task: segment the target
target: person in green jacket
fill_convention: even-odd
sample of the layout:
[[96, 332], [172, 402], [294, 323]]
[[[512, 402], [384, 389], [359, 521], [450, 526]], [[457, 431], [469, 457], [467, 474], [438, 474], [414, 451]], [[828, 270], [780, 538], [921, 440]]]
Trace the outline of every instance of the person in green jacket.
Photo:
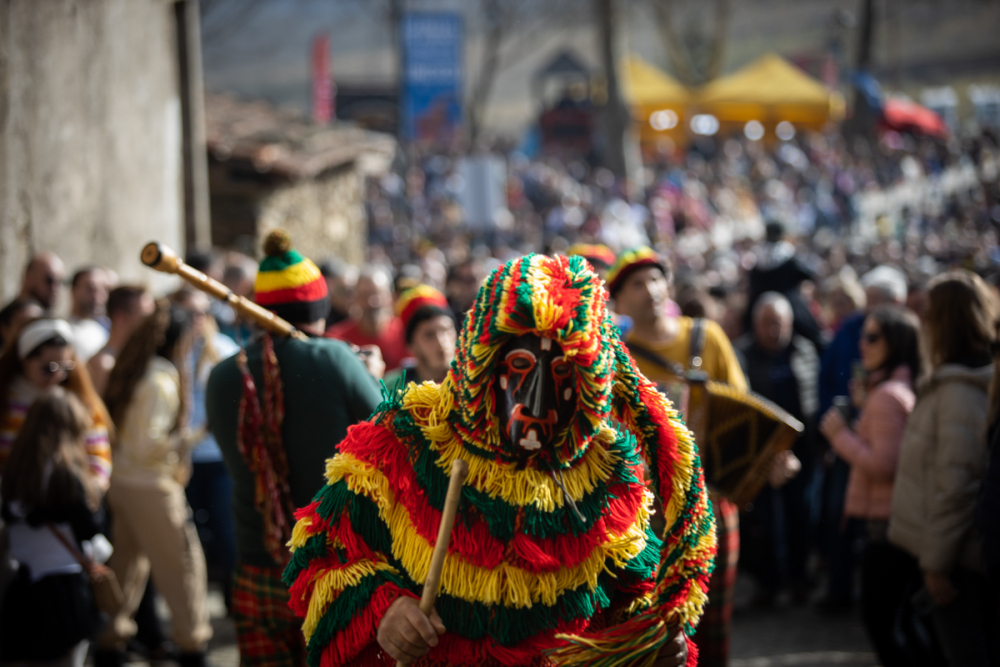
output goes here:
[[380, 386], [350, 346], [340, 341], [322, 338], [327, 307], [327, 286], [316, 265], [293, 250], [287, 233], [275, 229], [264, 242], [265, 255], [255, 282], [255, 300], [311, 337], [307, 340], [260, 335], [242, 352], [219, 363], [210, 375], [206, 392], [207, 426], [216, 438], [233, 483], [233, 507], [238, 559], [234, 574], [232, 606], [242, 665], [249, 667], [306, 664], [300, 624], [288, 606], [288, 592], [280, 577], [288, 558], [286, 543], [290, 539], [295, 507], [306, 506], [325, 483], [323, 470], [350, 426], [368, 418], [381, 400]]

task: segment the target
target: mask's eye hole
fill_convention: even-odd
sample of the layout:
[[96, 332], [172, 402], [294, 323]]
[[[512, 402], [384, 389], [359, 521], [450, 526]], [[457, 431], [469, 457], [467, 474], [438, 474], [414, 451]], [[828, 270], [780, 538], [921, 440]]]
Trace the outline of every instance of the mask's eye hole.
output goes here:
[[518, 354], [507, 359], [508, 364], [511, 369], [522, 371], [530, 370], [534, 365], [534, 361], [528, 355]]
[[553, 364], [552, 368], [554, 376], [558, 378], [565, 378], [569, 377], [572, 371], [571, 365], [567, 362], [563, 360], [556, 360]]

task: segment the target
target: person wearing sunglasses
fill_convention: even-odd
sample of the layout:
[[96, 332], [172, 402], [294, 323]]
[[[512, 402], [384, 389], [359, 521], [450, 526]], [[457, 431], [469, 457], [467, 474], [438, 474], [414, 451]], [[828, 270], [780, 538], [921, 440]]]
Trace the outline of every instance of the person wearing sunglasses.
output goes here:
[[866, 381], [853, 380], [851, 387], [852, 401], [861, 414], [852, 430], [838, 407], [831, 407], [822, 419], [820, 429], [838, 455], [851, 466], [843, 517], [861, 524], [867, 537], [862, 563], [862, 617], [868, 637], [886, 667], [910, 664], [909, 658], [894, 635], [893, 627], [901, 601], [918, 574], [916, 560], [888, 542], [887, 535], [895, 477], [905, 428], [916, 401], [914, 382], [919, 377], [921, 366], [918, 321], [913, 314], [899, 307], [884, 306], [875, 309], [865, 318], [860, 339], [861, 363], [865, 371]]
[[99, 488], [107, 490], [111, 469], [111, 421], [103, 402], [95, 390], [86, 367], [77, 357], [74, 344], [75, 340], [71, 326], [64, 320], [43, 318], [30, 321], [22, 327], [12, 344], [7, 346], [0, 358], [0, 477], [12, 445], [22, 427], [28, 410], [36, 399], [55, 387], [60, 386], [74, 394], [83, 402], [91, 416], [91, 424], [84, 438], [91, 471]]

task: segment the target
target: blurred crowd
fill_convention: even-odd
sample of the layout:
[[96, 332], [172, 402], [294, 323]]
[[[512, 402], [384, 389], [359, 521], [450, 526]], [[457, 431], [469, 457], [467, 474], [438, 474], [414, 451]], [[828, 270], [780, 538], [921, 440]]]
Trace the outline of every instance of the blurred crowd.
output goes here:
[[[811, 133], [774, 145], [738, 138], [700, 141], [686, 151], [659, 151], [634, 180], [617, 180], [603, 168], [507, 153], [505, 207], [487, 228], [471, 232], [463, 223], [460, 157], [432, 154], [368, 184], [369, 262], [360, 268], [332, 260], [318, 262], [330, 300], [311, 335], [341, 339], [356, 347], [371, 373], [387, 381], [442, 381], [454, 356], [458, 330], [488, 272], [506, 260], [530, 252], [582, 254], [604, 273], [633, 248], [646, 246], [666, 282], [624, 284], [613, 303], [621, 333], [641, 338], [663, 318], [694, 318], [714, 322], [748, 386], [806, 424], [793, 449], [798, 467], [740, 510], [740, 564], [757, 584], [754, 607], [815, 603], [833, 614], [861, 606], [862, 621], [884, 665], [925, 664], [913, 656], [926, 655], [958, 665], [997, 664], [996, 555], [998, 500], [984, 491], [1000, 408], [990, 392], [997, 343], [1000, 209], [999, 151], [991, 135], [943, 143], [888, 132], [868, 150], [849, 150], [842, 135]], [[0, 311], [0, 469], [9, 552], [20, 568], [6, 570], [0, 651], [4, 660], [82, 660], [88, 641], [200, 665], [211, 633], [205, 597], [209, 580], [227, 589], [237, 556], [230, 481], [218, 444], [206, 427], [205, 390], [211, 368], [255, 338], [254, 326], [229, 307], [187, 286], [159, 300], [141, 285], [122, 284], [110, 269], [86, 265], [69, 274], [61, 257], [41, 251], [27, 265], [20, 294]], [[43, 629], [24, 626], [30, 610], [89, 605], [79, 581], [83, 567], [73, 555], [52, 560], [54, 531], [75, 542], [88, 559], [101, 560], [98, 534], [110, 537], [129, 612], [102, 630], [67, 612]], [[189, 255], [187, 262], [241, 296], [254, 299], [257, 262], [244, 254], [221, 252]], [[861, 201], [916, 182], [921, 196], [885, 210], [865, 229]], [[172, 646], [158, 627], [149, 573], [173, 614]], [[962, 170], [975, 176], [948, 193], [936, 185], [944, 175]], [[900, 643], [897, 623], [905, 606], [910, 627]], [[63, 289], [68, 290], [68, 311], [58, 310]]]
[[[616, 252], [645, 243], [673, 256], [680, 272], [702, 273], [707, 289], [734, 291], [754, 260], [753, 251], [767, 221], [781, 222], [822, 278], [849, 264], [859, 275], [876, 264], [891, 261], [917, 276], [935, 273], [938, 262], [967, 261], [983, 272], [998, 258], [989, 256], [1000, 211], [996, 189], [997, 141], [989, 132], [969, 140], [944, 143], [887, 132], [875, 144], [859, 143], [865, 150], [849, 151], [844, 137], [838, 134], [801, 133], [793, 139], [773, 146], [743, 138], [703, 139], [684, 151], [659, 152], [633, 180], [616, 180], [607, 169], [590, 167], [584, 160], [566, 162], [550, 158], [530, 160], [515, 151], [508, 153], [506, 180], [507, 209], [497, 212], [491, 228], [471, 232], [463, 223], [463, 157], [432, 155], [416, 159], [402, 176], [394, 173], [370, 182], [368, 199], [370, 260], [422, 274], [424, 281], [442, 288], [449, 269], [471, 258], [491, 266], [528, 252], [563, 252], [573, 243], [602, 243]], [[972, 165], [986, 182], [969, 184], [949, 194], [926, 190], [907, 206], [879, 216], [872, 230], [862, 229], [861, 208], [864, 199], [888, 192], [908, 181], [932, 183], [946, 171]]]

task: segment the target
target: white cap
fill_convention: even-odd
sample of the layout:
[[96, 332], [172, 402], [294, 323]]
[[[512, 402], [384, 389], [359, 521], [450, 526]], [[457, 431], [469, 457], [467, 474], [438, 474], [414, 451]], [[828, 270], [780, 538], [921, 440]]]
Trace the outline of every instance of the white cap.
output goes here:
[[862, 286], [866, 289], [873, 287], [882, 291], [887, 297], [900, 304], [905, 304], [908, 293], [908, 285], [906, 276], [900, 270], [888, 265], [880, 265], [865, 274], [861, 279]]
[[42, 344], [57, 337], [61, 337], [71, 346], [75, 346], [75, 338], [72, 328], [66, 321], [59, 319], [40, 319], [29, 324], [21, 331], [17, 343], [17, 351], [20, 359], [24, 359]]

